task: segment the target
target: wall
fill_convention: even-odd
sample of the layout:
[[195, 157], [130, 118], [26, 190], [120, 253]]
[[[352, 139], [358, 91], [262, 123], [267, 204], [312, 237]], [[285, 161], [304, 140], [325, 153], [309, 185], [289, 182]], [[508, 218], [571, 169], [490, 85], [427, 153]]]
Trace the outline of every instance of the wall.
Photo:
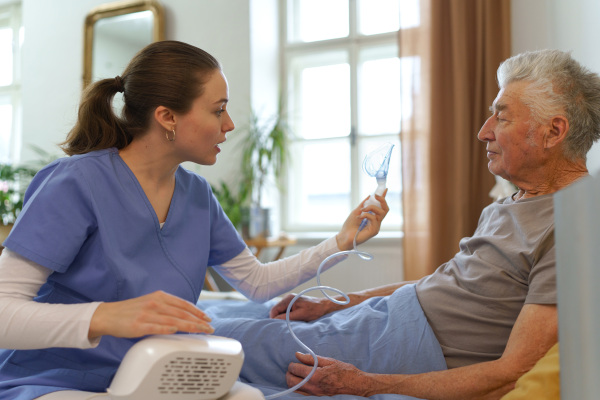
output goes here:
[[[600, 73], [600, 54], [597, 50], [598, 26], [597, 22], [600, 17], [600, 3], [596, 0], [512, 0], [512, 53], [517, 54], [526, 50], [534, 50], [548, 48], [554, 48], [571, 52], [574, 58], [594, 72]], [[588, 154], [588, 170], [593, 174], [600, 172], [600, 143], [596, 143]]]
[[[23, 83], [23, 146], [22, 161], [35, 156], [27, 146], [32, 143], [59, 154], [56, 144], [63, 140], [75, 121], [81, 88], [83, 56], [83, 25], [85, 16], [92, 8], [106, 2], [102, 0], [23, 0], [23, 20], [25, 28]], [[162, 0], [166, 16], [166, 38], [184, 41], [205, 49], [219, 59], [222, 64], [230, 86], [230, 113], [239, 126], [248, 117], [250, 105], [250, 69], [249, 0], [227, 0], [227, 2], [206, 0]], [[237, 164], [234, 149], [239, 140], [233, 132], [225, 144], [216, 166], [196, 169], [212, 181], [226, 179], [232, 170], [226, 165]]]

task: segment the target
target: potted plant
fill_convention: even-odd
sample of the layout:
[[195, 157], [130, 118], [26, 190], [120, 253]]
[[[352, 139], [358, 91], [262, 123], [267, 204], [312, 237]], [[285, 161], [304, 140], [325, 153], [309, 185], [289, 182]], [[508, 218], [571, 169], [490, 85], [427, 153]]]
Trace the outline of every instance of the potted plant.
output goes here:
[[279, 179], [288, 162], [289, 140], [287, 125], [280, 112], [270, 118], [262, 119], [253, 111], [247, 126], [240, 129], [246, 133], [241, 158], [241, 175], [237, 193], [233, 192], [225, 182], [220, 182], [219, 186], [212, 186], [212, 190], [222, 206], [225, 212], [236, 227], [241, 229], [244, 238], [270, 237], [270, 210], [263, 205], [263, 195], [266, 185], [274, 185], [280, 188]]
[[235, 194], [224, 181], [221, 181], [218, 186], [211, 185], [212, 191], [226, 214], [232, 223], [237, 229], [241, 229], [242, 209], [243, 200], [240, 196]]
[[272, 118], [262, 119], [252, 111], [243, 149], [241, 166], [243, 177], [240, 194], [249, 203], [243, 210], [243, 228], [247, 227], [248, 231], [246, 233], [248, 237], [265, 237], [270, 236], [270, 210], [264, 206], [263, 196], [266, 185], [274, 185], [281, 189], [279, 179], [287, 164], [289, 153], [289, 140], [287, 126], [281, 114], [277, 113]]
[[8, 235], [17, 217], [23, 206], [23, 200], [25, 192], [31, 180], [38, 170], [58, 157], [47, 152], [43, 149], [31, 144], [30, 148], [40, 156], [38, 160], [34, 161], [28, 165], [19, 166], [7, 163], [0, 163], [0, 249], [1, 244]]
[[35, 174], [36, 170], [32, 168], [4, 163], [0, 163], [0, 244], [4, 241], [23, 206], [23, 197], [28, 184], [31, 179]]

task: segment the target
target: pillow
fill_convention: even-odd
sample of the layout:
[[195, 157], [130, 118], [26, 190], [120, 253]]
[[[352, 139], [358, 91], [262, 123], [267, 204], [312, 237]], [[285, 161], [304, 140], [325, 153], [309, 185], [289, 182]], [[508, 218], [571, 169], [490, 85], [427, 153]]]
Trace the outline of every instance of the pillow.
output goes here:
[[501, 400], [527, 400], [531, 399], [560, 400], [560, 389], [559, 372], [560, 368], [559, 361], [559, 344], [557, 343], [548, 351], [546, 355], [539, 360], [533, 368], [517, 380], [515, 387], [512, 391], [505, 395]]

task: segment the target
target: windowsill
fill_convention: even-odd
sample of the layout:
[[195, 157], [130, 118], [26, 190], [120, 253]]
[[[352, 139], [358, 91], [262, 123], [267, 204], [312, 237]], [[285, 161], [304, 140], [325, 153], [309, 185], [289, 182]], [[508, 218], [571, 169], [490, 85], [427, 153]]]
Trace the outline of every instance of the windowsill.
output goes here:
[[[288, 236], [296, 239], [299, 244], [302, 244], [318, 242], [329, 238], [337, 234], [339, 232], [326, 232], [322, 231], [320, 232], [286, 232]], [[388, 242], [396, 242], [403, 238], [403, 231], [380, 231], [377, 236], [369, 240], [370, 243], [386, 244], [384, 243]]]

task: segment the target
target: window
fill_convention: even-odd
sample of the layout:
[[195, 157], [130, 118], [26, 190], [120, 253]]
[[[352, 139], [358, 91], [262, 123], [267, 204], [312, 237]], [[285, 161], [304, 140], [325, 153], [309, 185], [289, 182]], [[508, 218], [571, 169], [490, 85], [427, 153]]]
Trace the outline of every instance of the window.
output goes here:
[[400, 230], [402, 223], [401, 196], [401, 154], [399, 136], [403, 110], [411, 109], [401, 103], [401, 71], [407, 68], [414, 68], [418, 60], [413, 58], [399, 59], [398, 54], [398, 30], [419, 26], [419, 0], [283, 0], [282, 18], [285, 38], [283, 46], [285, 80], [283, 85], [289, 122], [292, 133], [291, 162], [286, 181], [283, 226], [285, 230], [295, 232], [336, 230], [353, 208], [376, 188], [376, 181], [361, 170], [365, 155], [388, 141], [394, 145], [387, 182], [390, 210], [382, 230]]
[[23, 37], [19, 4], [11, 4], [0, 7], [0, 128], [0, 162], [9, 162], [16, 155], [19, 143], [20, 119], [21, 108], [20, 89], [20, 56]]

